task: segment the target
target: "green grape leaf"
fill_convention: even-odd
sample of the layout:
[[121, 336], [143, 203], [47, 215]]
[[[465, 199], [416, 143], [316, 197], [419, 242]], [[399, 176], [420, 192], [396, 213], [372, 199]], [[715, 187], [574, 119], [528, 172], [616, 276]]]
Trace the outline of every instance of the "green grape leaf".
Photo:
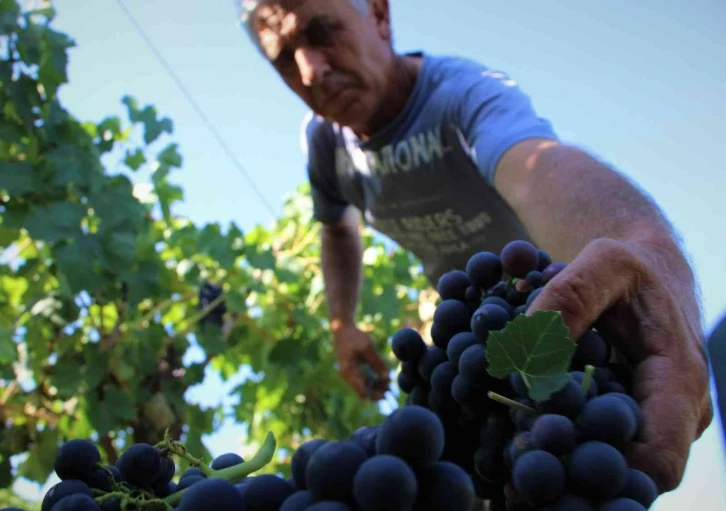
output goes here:
[[48, 206], [42, 207], [33, 207], [25, 223], [25, 227], [34, 238], [39, 239], [53, 243], [68, 238], [74, 237], [81, 232], [80, 223], [83, 218], [86, 214], [86, 209], [80, 204], [69, 202], [54, 202]]
[[6, 190], [10, 196], [18, 196], [27, 194], [36, 190], [39, 186], [32, 167], [29, 163], [25, 162], [12, 163], [0, 162], [0, 189]]
[[554, 393], [562, 389], [570, 379], [569, 369], [577, 344], [569, 337], [569, 333], [561, 313], [557, 311], [537, 311], [531, 316], [520, 315], [499, 332], [490, 332], [487, 343], [488, 373], [499, 379], [507, 378], [511, 372], [519, 372], [528, 388], [531, 399], [537, 402], [545, 401]]
[[147, 161], [144, 153], [141, 149], [137, 149], [134, 153], [127, 151], [126, 156], [123, 162], [131, 169], [136, 171]]
[[5, 327], [0, 327], [0, 366], [14, 362], [17, 357], [17, 347], [12, 338], [13, 330]]

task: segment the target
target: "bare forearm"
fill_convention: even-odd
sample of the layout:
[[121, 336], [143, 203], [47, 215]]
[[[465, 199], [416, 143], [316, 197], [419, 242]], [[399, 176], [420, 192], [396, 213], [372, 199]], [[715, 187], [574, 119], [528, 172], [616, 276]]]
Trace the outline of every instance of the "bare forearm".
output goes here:
[[322, 248], [321, 260], [332, 331], [336, 330], [343, 326], [354, 324], [360, 286], [361, 274], [362, 245], [357, 228], [357, 221], [351, 218], [353, 212], [349, 211], [343, 225], [339, 227], [325, 227], [322, 232]]
[[541, 151], [528, 162], [526, 186], [511, 185], [509, 193], [510, 202], [537, 244], [552, 254], [557, 260], [572, 261], [588, 243], [598, 238], [608, 238], [626, 242], [637, 241], [660, 243], [678, 252], [678, 243], [669, 223], [657, 206], [625, 178], [580, 150], [563, 146], [555, 146]]

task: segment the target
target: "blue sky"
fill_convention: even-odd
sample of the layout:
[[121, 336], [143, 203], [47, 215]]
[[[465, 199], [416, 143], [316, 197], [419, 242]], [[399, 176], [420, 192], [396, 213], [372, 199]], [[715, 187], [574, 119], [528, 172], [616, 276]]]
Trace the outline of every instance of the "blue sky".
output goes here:
[[[726, 178], [722, 164], [726, 113], [726, 66], [722, 65], [726, 47], [726, 5], [720, 0], [682, 2], [578, 0], [502, 2], [466, 0], [443, 3], [430, 0], [391, 2], [397, 50], [464, 55], [510, 74], [531, 97], [538, 112], [551, 120], [562, 138], [592, 151], [630, 176], [658, 202], [678, 229], [701, 284], [706, 325], [709, 331], [726, 308], [726, 257], [723, 200]], [[217, 2], [182, 2], [178, 0], [125, 0], [132, 11], [278, 212], [284, 195], [306, 178], [299, 146], [299, 128], [306, 109], [257, 54], [236, 24], [233, 0]], [[175, 136], [186, 160], [175, 178], [186, 190], [186, 202], [176, 210], [197, 222], [234, 221], [245, 229], [272, 218], [129, 22], [115, 0], [57, 0], [57, 27], [73, 36], [80, 45], [71, 52], [70, 81], [61, 98], [77, 117], [94, 121], [113, 113], [123, 114], [120, 97], [131, 93], [143, 104], [151, 103], [175, 121]], [[690, 506], [706, 510], [726, 509], [726, 466], [717, 421], [694, 446], [682, 487], [657, 501], [655, 511], [677, 510]], [[229, 423], [206, 443], [216, 454], [237, 446], [240, 428]], [[215, 404], [222, 385], [211, 373], [206, 384], [190, 393], [190, 399]], [[33, 494], [32, 487], [22, 484], [23, 493]]]

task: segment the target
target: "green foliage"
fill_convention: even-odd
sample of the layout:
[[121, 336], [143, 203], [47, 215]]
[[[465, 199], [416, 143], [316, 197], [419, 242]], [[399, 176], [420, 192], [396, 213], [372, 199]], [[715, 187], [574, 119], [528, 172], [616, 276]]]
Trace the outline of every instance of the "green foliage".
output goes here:
[[488, 371], [492, 376], [503, 379], [513, 372], [519, 372], [529, 390], [529, 395], [534, 401], [541, 402], [545, 401], [554, 393], [562, 389], [570, 379], [569, 368], [576, 349], [576, 344], [570, 337], [561, 313], [557, 311], [537, 311], [530, 316], [520, 315], [499, 332], [490, 332], [487, 344]]
[[[237, 225], [197, 225], [173, 212], [185, 194], [171, 179], [184, 163], [178, 147], [171, 139], [174, 124], [150, 106], [140, 106], [132, 96], [123, 98], [129, 118], [107, 117], [97, 122], [80, 122], [59, 103], [58, 90], [67, 80], [66, 65], [73, 40], [51, 28], [53, 9], [23, 13], [14, 0], [0, 0], [0, 447], [0, 488], [8, 487], [17, 476], [41, 483], [47, 480], [59, 442], [76, 437], [96, 437], [106, 462], [112, 463], [128, 442], [159, 442], [167, 431], [209, 462], [202, 438], [216, 429], [226, 414], [247, 427], [246, 449], [256, 450], [270, 430], [283, 448], [295, 448], [311, 434], [341, 439], [362, 425], [381, 421], [377, 405], [361, 402], [336, 373], [327, 320], [318, 248], [319, 226], [313, 221], [309, 189], [303, 185], [286, 200], [283, 214], [268, 226], [257, 226], [244, 233]], [[365, 282], [360, 307], [361, 328], [370, 332], [395, 368], [387, 340], [399, 327], [418, 324], [418, 291], [428, 285], [414, 258], [401, 250], [389, 251], [366, 230]], [[250, 374], [231, 393], [239, 399], [230, 412], [221, 406], [207, 408], [185, 401], [186, 391], [202, 382], [207, 372], [216, 370], [226, 382], [245, 368]], [[227, 311], [221, 326], [202, 321], [212, 309], [198, 310], [198, 289], [206, 281], [222, 285]], [[286, 471], [287, 457], [277, 457], [265, 470]], [[191, 349], [202, 355], [195, 363], [182, 363]], [[9, 458], [19, 455], [22, 463], [11, 472]], [[140, 169], [152, 177], [148, 184], [138, 179]]]

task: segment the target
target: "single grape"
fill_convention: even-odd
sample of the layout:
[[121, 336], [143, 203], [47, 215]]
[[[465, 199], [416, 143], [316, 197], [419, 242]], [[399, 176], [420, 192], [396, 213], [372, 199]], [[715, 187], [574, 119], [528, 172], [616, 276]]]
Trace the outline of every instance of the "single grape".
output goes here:
[[520, 372], [512, 372], [508, 377], [508, 381], [510, 390], [515, 393], [519, 397], [524, 398], [528, 398], [529, 391]]
[[489, 304], [493, 304], [498, 305], [503, 308], [511, 315], [514, 309], [506, 300], [507, 299], [497, 296], [489, 296], [482, 301], [481, 306]]
[[610, 358], [610, 346], [596, 330], [588, 329], [577, 341], [577, 345], [573, 360], [573, 365], [579, 369], [583, 368], [588, 365], [598, 367], [606, 365]]
[[363, 426], [358, 429], [351, 435], [350, 440], [357, 444], [359, 446], [366, 452], [367, 456], [373, 456], [375, 453], [375, 445], [378, 432], [378, 426]]
[[306, 480], [306, 474], [307, 466], [312, 455], [321, 447], [327, 443], [327, 441], [322, 439], [313, 439], [302, 444], [294, 453], [291, 462], [291, 468], [292, 476], [295, 482], [295, 486], [300, 489], [307, 489]]
[[487, 371], [486, 347], [480, 343], [467, 348], [461, 355], [458, 368], [460, 375], [468, 381], [472, 386], [484, 386], [491, 378]]
[[482, 295], [482, 291], [479, 287], [474, 285], [470, 285], [465, 292], [465, 300], [467, 304], [473, 304], [477, 306], [481, 303]]
[[191, 467], [186, 470], [182, 475], [180, 479], [180, 480], [190, 476], [199, 476], [203, 478], [204, 478], [208, 477], [206, 475], [200, 468], [196, 467]]
[[467, 405], [475, 402], [479, 398], [486, 394], [486, 390], [481, 387], [474, 386], [470, 382], [460, 375], [456, 375], [451, 384], [451, 394], [454, 400], [461, 405]]
[[445, 361], [437, 366], [434, 370], [431, 377], [431, 389], [446, 394], [451, 394], [451, 389], [454, 378], [458, 375], [457, 367], [450, 361]]
[[496, 483], [501, 482], [506, 470], [502, 453], [504, 446], [503, 442], [492, 443], [489, 442], [485, 443], [481, 443], [474, 452], [474, 464], [475, 472], [485, 481], [492, 483]]
[[417, 381], [411, 374], [405, 371], [400, 371], [397, 377], [397, 384], [403, 393], [410, 394], [416, 385]]
[[280, 511], [305, 511], [314, 502], [310, 490], [299, 490], [288, 497], [283, 503], [279, 510]]
[[[314, 452], [308, 463], [306, 471], [306, 483], [316, 501], [327, 499], [342, 501], [346, 502], [352, 500], [352, 482], [357, 471], [367, 458], [366, 453], [356, 443], [349, 441], [332, 441], [322, 446]], [[377, 451], [382, 452], [379, 447], [385, 426], [385, 421], [377, 439]], [[405, 407], [398, 410], [404, 410], [412, 407]]]
[[606, 394], [588, 401], [578, 419], [578, 425], [584, 439], [601, 441], [610, 444], [619, 449], [623, 449], [634, 438], [637, 431], [637, 421], [630, 407], [622, 400]]
[[544, 285], [545, 285], [562, 271], [568, 265], [565, 263], [559, 262], [557, 263], [552, 263], [542, 270], [543, 281]]
[[532, 441], [532, 433], [528, 431], [524, 431], [514, 436], [511, 442], [508, 443], [505, 452], [506, 460], [509, 464], [510, 468], [513, 467], [517, 459], [523, 454], [535, 449], [535, 447]]
[[426, 350], [426, 346], [420, 334], [415, 330], [411, 328], [405, 328], [396, 332], [392, 338], [392, 349], [398, 360], [405, 362], [417, 362], [423, 355]]
[[525, 278], [528, 273], [537, 269], [539, 261], [539, 256], [538, 249], [529, 242], [521, 240], [516, 240], [507, 244], [502, 250], [500, 256], [503, 270], [509, 275], [516, 278]]
[[574, 425], [570, 419], [562, 415], [546, 414], [538, 417], [534, 422], [532, 428], [532, 443], [538, 449], [543, 450], [557, 456], [562, 456], [568, 454], [574, 449], [576, 442], [576, 430]]
[[617, 497], [630, 499], [639, 503], [647, 509], [651, 507], [659, 495], [658, 489], [654, 481], [646, 474], [641, 471], [629, 467], [625, 485]]
[[41, 507], [41, 511], [50, 511], [55, 504], [62, 499], [68, 496], [76, 494], [84, 494], [90, 497], [93, 497], [91, 490], [87, 484], [80, 480], [66, 479], [56, 484], [47, 491], [42, 501]]
[[180, 479], [177, 488], [177, 492], [185, 489], [202, 481], [206, 480], [206, 477], [202, 477], [197, 475], [190, 475], [192, 476], [187, 476]]
[[458, 270], [453, 270], [442, 275], [439, 279], [437, 287], [437, 290], [442, 300], [447, 300], [452, 299], [466, 302], [466, 290], [471, 284], [469, 278], [465, 272]]
[[138, 486], [144, 486], [155, 477], [157, 473], [161, 471], [162, 463], [160, 452], [154, 446], [144, 443], [139, 443], [131, 446], [119, 457], [116, 464], [125, 481]]
[[605, 394], [611, 396], [615, 397], [621, 400], [627, 404], [630, 408], [636, 420], [636, 427], [639, 432], [642, 427], [644, 419], [642, 410], [641, 408], [632, 396], [626, 394], [621, 392], [613, 392]]
[[645, 511], [648, 509], [639, 503], [633, 500], [625, 498], [617, 498], [619, 499], [612, 500], [606, 503], [601, 506], [599, 511]]
[[544, 250], [538, 248], [538, 264], [537, 271], [542, 272], [548, 265], [552, 264], [552, 260], [549, 254]]
[[[441, 331], [441, 335], [447, 345], [449, 341], [456, 333], [470, 331], [471, 313], [469, 307], [464, 303], [457, 300], [446, 300], [438, 304], [434, 313], [433, 322]], [[443, 349], [447, 346], [441, 346], [441, 344], [436, 344]]]
[[572, 419], [576, 418], [580, 413], [584, 407], [586, 401], [583, 389], [579, 383], [571, 378], [564, 388], [559, 391], [552, 394], [548, 400], [542, 403], [537, 403], [537, 409], [544, 414], [554, 414], [563, 415]]
[[479, 339], [471, 332], [461, 332], [452, 337], [447, 347], [446, 352], [449, 360], [458, 367], [460, 357], [464, 350], [473, 345], [480, 343]]
[[447, 356], [445, 351], [437, 346], [429, 346], [428, 348], [420, 360], [418, 366], [419, 373], [424, 382], [430, 386], [431, 376], [435, 368], [440, 364], [448, 360]]
[[151, 485], [155, 488], [166, 488], [167, 484], [172, 480], [176, 470], [174, 459], [170, 456], [161, 456], [161, 468], [152, 481]]
[[216, 511], [238, 511], [241, 509], [251, 509], [245, 507], [245, 502], [242, 496], [235, 486], [228, 482], [218, 478], [213, 478], [204, 480], [193, 485], [184, 493], [178, 507], [179, 511], [198, 511], [202, 509], [213, 509]]
[[439, 323], [434, 322], [431, 327], [430, 331], [430, 335], [434, 345], [444, 350], [446, 350], [452, 336], [450, 331], [447, 328], [447, 327]]
[[51, 509], [51, 511], [100, 511], [101, 509], [99, 505], [93, 500], [93, 498], [85, 494], [80, 494], [76, 493], [65, 497], [59, 500]]
[[567, 466], [567, 473], [569, 480], [570, 490], [587, 498], [603, 500], [610, 499], [619, 494], [625, 485], [628, 472], [628, 466], [623, 454], [612, 446], [603, 442], [595, 441], [588, 441], [577, 446], [569, 458]]
[[627, 394], [627, 391], [624, 385], [616, 381], [613, 381], [607, 384], [605, 391], [607, 393], [616, 393]]
[[402, 459], [389, 455], [377, 455], [363, 462], [356, 474], [353, 483], [353, 492], [355, 501], [362, 511], [396, 511], [408, 508], [413, 505], [417, 494], [417, 481], [415, 473]]
[[466, 272], [472, 284], [476, 285], [483, 289], [488, 289], [494, 286], [501, 280], [502, 274], [502, 264], [500, 258], [496, 254], [489, 252], [481, 252], [472, 256], [468, 261], [466, 267]]
[[418, 494], [416, 502], [416, 511], [436, 511], [440, 510], [453, 511], [471, 511], [476, 501], [476, 495], [471, 477], [459, 466], [451, 462], [441, 461], [418, 473]]
[[259, 511], [278, 510], [284, 501], [295, 492], [295, 488], [285, 480], [275, 475], [269, 474], [264, 474], [250, 478], [242, 488], [241, 495], [244, 502], [244, 511]]
[[512, 319], [516, 318], [518, 316], [526, 313], [527, 309], [528, 308], [526, 304], [524, 305], [518, 306], [514, 308], [512, 315]]
[[482, 342], [486, 341], [490, 331], [497, 331], [503, 329], [511, 318], [511, 309], [507, 309], [497, 304], [490, 303], [488, 304], [483, 304], [480, 308], [476, 310], [471, 318], [470, 325], [471, 330]]
[[439, 391], [432, 388], [428, 396], [428, 408], [434, 412], [443, 419], [450, 417], [454, 417], [459, 411], [459, 406], [454, 400], [449, 390], [445, 391]]
[[556, 502], [545, 507], [542, 511], [597, 511], [587, 500], [579, 496], [571, 494], [565, 494]]
[[561, 495], [565, 489], [566, 479], [565, 469], [559, 459], [550, 453], [539, 450], [532, 450], [521, 455], [515, 463], [512, 473], [512, 482], [519, 496], [533, 506], [542, 506], [555, 502]]
[[63, 444], [58, 453], [55, 460], [55, 472], [61, 480], [70, 479], [83, 480], [91, 476], [94, 472], [96, 463], [100, 463], [100, 453], [93, 443], [84, 439], [73, 439]]
[[517, 290], [516, 287], [511, 287], [508, 291], [505, 298], [510, 305], [515, 308], [519, 306], [525, 305], [528, 297], [532, 293], [523, 293]]
[[219, 456], [213, 460], [211, 464], [211, 468], [215, 470], [219, 470], [240, 464], [244, 463], [244, 459], [236, 453], [226, 453]]
[[420, 406], [408, 406], [398, 409], [389, 414], [380, 427], [376, 445], [376, 453], [381, 454], [389, 454], [398, 456], [406, 461], [416, 470], [423, 469], [430, 466], [438, 460], [444, 449], [444, 429], [440, 420], [432, 411]]
[[530, 272], [526, 275], [525, 279], [529, 287], [534, 290], [539, 288], [543, 286], [543, 277], [540, 271], [535, 270]]

